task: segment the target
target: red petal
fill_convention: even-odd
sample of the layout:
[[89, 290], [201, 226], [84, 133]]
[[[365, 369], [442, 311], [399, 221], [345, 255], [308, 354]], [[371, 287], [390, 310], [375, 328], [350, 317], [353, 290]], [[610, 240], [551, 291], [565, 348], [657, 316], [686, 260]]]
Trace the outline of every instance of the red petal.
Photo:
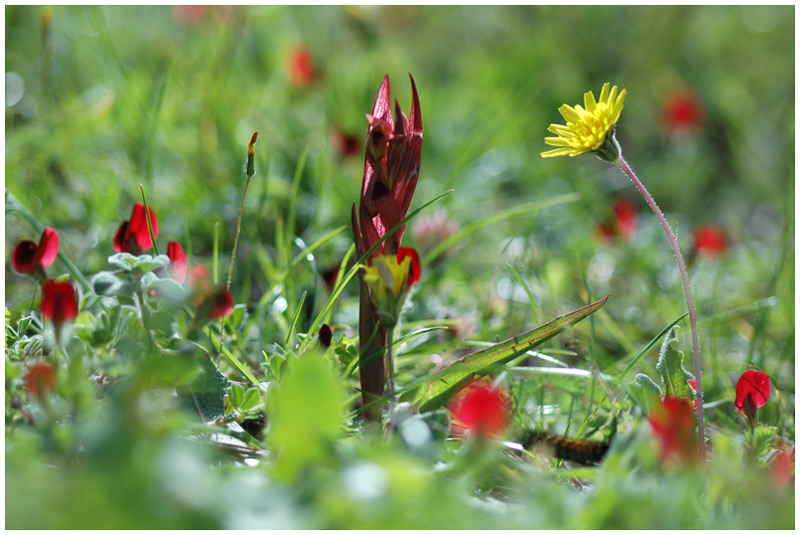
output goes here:
[[[140, 251], [148, 251], [152, 246], [152, 241], [150, 237], [144, 205], [140, 203], [135, 203], [128, 228], [129, 235], [133, 236]], [[157, 239], [158, 233], [158, 223], [153, 208], [149, 204], [148, 209], [150, 216], [153, 232], [153, 237]]]
[[35, 243], [29, 240], [23, 240], [15, 248], [12, 255], [12, 265], [19, 273], [31, 273], [34, 271], [36, 264], [36, 257], [37, 247]]
[[74, 319], [78, 313], [78, 305], [76, 293], [72, 283], [68, 281], [58, 282], [49, 279], [43, 286], [43, 292], [41, 304], [41, 311], [42, 315], [48, 318], [57, 325], [69, 320]]
[[670, 457], [675, 456], [688, 460], [695, 460], [698, 454], [697, 439], [694, 429], [694, 414], [688, 400], [681, 398], [667, 397], [653, 409], [649, 419], [655, 436], [660, 443], [662, 461]]
[[406, 247], [398, 247], [397, 260], [398, 263], [402, 262], [404, 258], [409, 257], [411, 258], [411, 266], [409, 271], [408, 284], [410, 286], [418, 282], [421, 277], [421, 264], [419, 255], [415, 249]]
[[456, 431], [467, 431], [484, 436], [502, 434], [508, 424], [508, 402], [504, 394], [497, 389], [492, 388], [490, 384], [480, 383], [472, 383], [454, 401], [451, 408], [457, 426]]
[[50, 227], [46, 227], [44, 230], [37, 247], [36, 256], [36, 262], [40, 264], [45, 268], [49, 267], [55, 260], [57, 256], [59, 248], [59, 235], [57, 231]]
[[694, 232], [695, 249], [699, 254], [710, 257], [721, 255], [728, 249], [728, 241], [727, 236], [723, 229], [718, 226], [709, 224], [698, 227]]
[[44, 362], [40, 362], [31, 366], [26, 377], [26, 389], [35, 396], [55, 390], [56, 382], [55, 372], [51, 366]]
[[208, 315], [209, 319], [219, 318], [228, 316], [232, 311], [234, 307], [234, 303], [232, 295], [230, 291], [226, 289], [223, 284], [208, 296], [208, 302], [210, 306], [210, 310]]
[[167, 252], [170, 262], [168, 270], [173, 279], [180, 284], [183, 284], [186, 279], [187, 273], [187, 265], [186, 256], [184, 251], [179, 243], [174, 241], [168, 242]]
[[131, 252], [130, 243], [128, 231], [129, 222], [125, 220], [120, 226], [117, 231], [113, 240], [113, 246], [116, 252]]
[[628, 199], [623, 197], [617, 200], [613, 208], [615, 216], [615, 224], [619, 235], [625, 238], [630, 238], [635, 232], [637, 224], [637, 213], [635, 205]]
[[770, 395], [770, 386], [769, 377], [765, 373], [751, 369], [744, 372], [738, 381], [736, 387], [736, 399], [735, 404], [738, 410], [743, 414], [745, 413], [744, 408], [746, 399], [749, 395], [756, 408], [764, 406]]

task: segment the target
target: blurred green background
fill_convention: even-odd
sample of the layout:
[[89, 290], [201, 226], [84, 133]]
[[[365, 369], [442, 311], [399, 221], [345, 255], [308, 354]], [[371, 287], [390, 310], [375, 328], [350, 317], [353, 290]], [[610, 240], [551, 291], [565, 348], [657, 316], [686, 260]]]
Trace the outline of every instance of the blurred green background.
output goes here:
[[[557, 107], [582, 102], [582, 94], [610, 82], [629, 91], [617, 132], [625, 155], [667, 215], [687, 256], [701, 324], [707, 402], [729, 399], [745, 361], [763, 366], [794, 401], [794, 6], [615, 7], [128, 7], [6, 6], [6, 190], [41, 222], [60, 230], [62, 249], [87, 276], [107, 267], [114, 233], [144, 189], [160, 220], [159, 244], [179, 240], [195, 263], [211, 266], [215, 228], [219, 224], [222, 279], [233, 242], [244, 179], [243, 167], [249, 138], [257, 130], [256, 175], [248, 191], [233, 290], [236, 303], [256, 303], [273, 284], [272, 262], [281, 251], [277, 238], [291, 210], [293, 174], [306, 153], [296, 203], [296, 235], [308, 245], [348, 221], [361, 184], [366, 114], [385, 73], [391, 75], [392, 95], [407, 114], [410, 108], [410, 72], [419, 90], [424, 128], [421, 173], [412, 209], [446, 190], [455, 190], [409, 224], [403, 243], [426, 251], [450, 234], [501, 211], [554, 200], [552, 206], [501, 219], [465, 236], [425, 269], [408, 320], [463, 319], [464, 336], [497, 341], [610, 292], [612, 299], [590, 322], [556, 342], [612, 373], [686, 307], [671, 252], [656, 220], [620, 171], [592, 157], [541, 159], [548, 124], [563, 122]], [[349, 527], [347, 506], [332, 498], [308, 518], [302, 499], [288, 506], [286, 514], [245, 504], [242, 517], [215, 510], [196, 516], [213, 498], [190, 494], [184, 517], [155, 516], [171, 526], [253, 526], [266, 517], [278, 525]], [[309, 310], [299, 317], [301, 333], [327, 297], [321, 274], [340, 262], [352, 239], [347, 228], [318, 251], [312, 264], [300, 266], [281, 295], [291, 312], [304, 290], [310, 291]], [[447, 494], [429, 474], [396, 490], [395, 501], [362, 525], [378, 525], [410, 506], [407, 490], [423, 485], [435, 527], [481, 525], [479, 512], [458, 518]], [[9, 260], [14, 244], [36, 233], [6, 201], [6, 308], [26, 312], [36, 283], [14, 273]], [[611, 221], [613, 202], [622, 195], [632, 200], [640, 214], [632, 239], [600, 240], [597, 225]], [[692, 231], [703, 224], [717, 224], [728, 236], [730, 247], [715, 259], [696, 254]], [[685, 129], [670, 123], [670, 102], [688, 92], [696, 109]], [[356, 326], [356, 286], [351, 284], [338, 305], [335, 322]], [[554, 525], [569, 517], [567, 497], [548, 514], [536, 508], [531, 514]], [[168, 463], [188, 446], [167, 442], [150, 461]], [[237, 484], [286, 500], [266, 482], [244, 477]], [[292, 74], [300, 48], [309, 52], [311, 75]], [[272, 327], [263, 326], [254, 353], [277, 340]], [[86, 473], [71, 484], [113, 485], [97, 473]], [[109, 512], [133, 522], [159, 508]], [[106, 504], [100, 491], [84, 503], [87, 512]], [[340, 149], [343, 134], [354, 136], [355, 154]], [[507, 263], [524, 279], [536, 304], [534, 308]], [[614, 527], [588, 512], [582, 523]], [[524, 527], [529, 518], [519, 513], [507, 525]], [[403, 459], [386, 470], [404, 473]], [[178, 464], [176, 481], [192, 468]], [[219, 473], [196, 485], [214, 486]], [[681, 345], [688, 350], [688, 328], [685, 324]], [[411, 514], [402, 524], [422, 527]], [[46, 492], [29, 480], [30, 492]]]

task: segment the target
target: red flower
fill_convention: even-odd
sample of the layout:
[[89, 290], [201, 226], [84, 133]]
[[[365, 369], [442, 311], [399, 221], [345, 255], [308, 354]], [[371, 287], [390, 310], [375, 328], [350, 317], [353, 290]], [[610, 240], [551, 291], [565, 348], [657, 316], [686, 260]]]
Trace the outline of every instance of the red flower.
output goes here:
[[[127, 252], [133, 254], [140, 254], [148, 250], [152, 247], [152, 241], [150, 237], [144, 205], [140, 203], [135, 203], [130, 220], [123, 223], [119, 228], [113, 240], [114, 249], [118, 252]], [[152, 206], [148, 206], [153, 232], [154, 239], [158, 237], [158, 223]]]
[[205, 5], [178, 5], [173, 7], [173, 12], [178, 21], [186, 25], [194, 25], [207, 16], [209, 6]]
[[316, 76], [314, 66], [314, 62], [310, 52], [307, 48], [301, 45], [296, 47], [291, 51], [289, 59], [289, 77], [291, 84], [297, 87], [304, 87], [310, 85], [314, 80]]
[[39, 241], [38, 246], [29, 240], [25, 240], [19, 243], [15, 248], [12, 257], [12, 263], [15, 269], [21, 273], [33, 273], [37, 266], [48, 267], [54, 262], [57, 256], [59, 248], [59, 236], [57, 230], [46, 226]]
[[781, 449], [772, 460], [771, 469], [771, 474], [773, 485], [779, 490], [784, 490], [793, 482], [795, 469], [795, 451], [793, 447], [791, 451]]
[[[356, 208], [353, 204], [352, 215], [357, 252], [359, 256], [368, 250], [394, 226], [406, 216], [419, 176], [422, 140], [422, 120], [418, 95], [413, 77], [411, 77], [412, 93], [412, 105], [409, 119], [400, 109], [399, 104], [395, 103], [395, 118], [391, 112], [389, 78], [387, 74], [379, 89], [371, 114], [367, 114], [368, 124], [365, 167], [360, 198], [358, 225], [356, 227]], [[401, 242], [404, 228], [402, 227], [372, 252], [373, 257], [396, 252]]]
[[649, 418], [653, 431], [661, 446], [661, 456], [662, 462], [674, 457], [690, 461], [699, 459], [699, 452], [695, 430], [694, 414], [688, 400], [681, 398], [667, 397], [653, 409]]
[[52, 321], [56, 326], [60, 326], [63, 322], [74, 319], [78, 313], [78, 303], [75, 290], [71, 282], [67, 281], [61, 282], [57, 282], [53, 280], [47, 280], [43, 287], [43, 293], [41, 303], [41, 314]]
[[409, 270], [408, 283], [408, 287], [418, 282], [421, 276], [421, 264], [419, 256], [415, 249], [407, 247], [398, 247], [397, 260], [398, 264], [402, 262], [407, 257], [411, 257], [411, 265]]
[[170, 262], [168, 266], [168, 270], [173, 279], [180, 284], [183, 284], [187, 276], [187, 264], [185, 252], [179, 243], [174, 241], [168, 242], [167, 252]]
[[454, 431], [458, 434], [476, 434], [484, 437], [501, 435], [508, 425], [508, 419], [509, 405], [506, 396], [499, 390], [486, 383], [474, 382], [465, 389], [459, 395], [451, 404], [451, 409], [454, 419]]
[[637, 226], [637, 211], [633, 202], [624, 197], [620, 197], [615, 202], [612, 209], [614, 214], [612, 223], [608, 224], [601, 224], [597, 227], [601, 235], [606, 238], [610, 238], [614, 236], [618, 236], [628, 240], [632, 238]]
[[736, 389], [736, 396], [735, 405], [740, 413], [748, 417], [748, 420], [754, 421], [757, 409], [765, 405], [770, 395], [770, 384], [769, 377], [765, 373], [751, 369], [744, 372], [737, 382]]
[[48, 364], [44, 362], [39, 362], [30, 367], [26, 377], [25, 386], [27, 390], [37, 397], [45, 395], [50, 392], [54, 391], [56, 386], [56, 377], [54, 369]]
[[339, 155], [346, 157], [356, 156], [361, 148], [361, 141], [359, 137], [355, 135], [347, 133], [337, 126], [331, 130], [331, 141]]
[[206, 293], [197, 311], [197, 315], [201, 317], [205, 317], [210, 320], [223, 317], [227, 317], [232, 311], [234, 307], [234, 301], [231, 293], [223, 284], [216, 286], [211, 292]]
[[711, 224], [698, 226], [694, 231], [694, 247], [698, 254], [708, 257], [715, 257], [720, 256], [725, 253], [728, 247], [728, 239], [726, 233], [721, 227]]
[[702, 105], [698, 98], [694, 93], [687, 89], [680, 89], [668, 96], [662, 107], [662, 124], [665, 130], [670, 132], [685, 131], [691, 131], [699, 129], [702, 125], [704, 116]]

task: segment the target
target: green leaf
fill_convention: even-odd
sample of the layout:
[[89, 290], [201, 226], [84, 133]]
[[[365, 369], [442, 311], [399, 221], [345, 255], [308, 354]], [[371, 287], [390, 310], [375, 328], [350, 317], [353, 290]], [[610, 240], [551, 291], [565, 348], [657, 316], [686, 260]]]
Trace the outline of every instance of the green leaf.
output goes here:
[[661, 399], [662, 395], [662, 391], [659, 385], [651, 378], [645, 374], [641, 373], [636, 375], [634, 379], [629, 383], [632, 396], [641, 407], [643, 407], [646, 413], [650, 414], [650, 407]]
[[304, 466], [323, 463], [330, 460], [330, 449], [334, 440], [343, 434], [342, 424], [345, 413], [345, 396], [341, 380], [322, 357], [320, 351], [311, 351], [299, 359], [290, 358], [289, 367], [281, 383], [270, 385], [267, 403], [267, 412], [272, 424], [267, 442], [276, 456], [274, 467], [277, 477], [290, 480], [295, 478]]
[[691, 400], [694, 396], [693, 391], [687, 382], [695, 377], [683, 367], [683, 352], [679, 351], [672, 346], [672, 342], [677, 342], [677, 332], [680, 328], [676, 325], [666, 336], [662, 345], [658, 362], [656, 368], [660, 375], [664, 388], [664, 394], [667, 395]]
[[756, 457], [760, 457], [768, 453], [774, 437], [775, 435], [775, 428], [764, 425], [758, 425], [753, 431], [753, 444], [755, 455]]
[[186, 389], [179, 393], [184, 406], [195, 410], [200, 416], [204, 422], [211, 422], [224, 416], [225, 412], [224, 398], [229, 381], [218, 369], [211, 358], [207, 355], [199, 359], [200, 374]]
[[181, 285], [171, 278], [156, 279], [145, 286], [146, 290], [155, 290], [158, 297], [161, 297], [170, 301], [177, 302], [181, 302], [185, 300], [186, 296], [186, 292]]
[[426, 380], [427, 384], [423, 385], [418, 392], [414, 402], [420, 404], [420, 411], [425, 412], [440, 407], [466, 382], [477, 376], [484, 375], [496, 366], [505, 363], [522, 354], [555, 335], [568, 325], [578, 322], [601, 307], [608, 300], [607, 296], [593, 303], [556, 318], [545, 324], [502, 342], [465, 356]]
[[118, 253], [108, 258], [109, 263], [121, 270], [132, 273], [143, 274], [151, 271], [160, 267], [166, 267], [169, 263], [169, 258], [165, 255], [159, 255], [154, 258], [148, 254], [137, 256], [132, 255], [129, 253]]
[[238, 408], [240, 411], [245, 413], [256, 407], [261, 401], [261, 396], [258, 388], [251, 387], [246, 390], [243, 396], [243, 398]]
[[91, 282], [94, 293], [98, 295], [107, 295], [105, 296], [117, 295], [125, 282], [109, 271], [101, 271], [91, 278]]

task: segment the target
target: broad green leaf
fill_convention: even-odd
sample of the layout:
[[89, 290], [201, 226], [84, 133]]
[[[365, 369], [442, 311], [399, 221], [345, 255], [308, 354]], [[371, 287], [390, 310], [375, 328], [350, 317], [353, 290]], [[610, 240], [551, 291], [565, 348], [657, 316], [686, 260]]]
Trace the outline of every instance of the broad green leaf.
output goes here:
[[110, 271], [101, 271], [91, 278], [91, 282], [94, 293], [98, 295], [115, 295], [118, 293], [124, 282]]
[[223, 416], [225, 412], [224, 398], [229, 381], [218, 369], [211, 358], [207, 355], [199, 359], [200, 369], [200, 375], [186, 388], [178, 392], [184, 406], [197, 412], [204, 422], [211, 422]]
[[598, 301], [558, 317], [547, 323], [519, 335], [466, 356], [427, 379], [427, 383], [420, 388], [414, 402], [419, 403], [421, 412], [433, 410], [441, 406], [466, 382], [475, 377], [485, 374], [498, 365], [505, 363], [529, 350], [560, 332], [565, 326], [578, 322], [601, 307], [608, 300], [608, 295]]
[[664, 395], [688, 399], [693, 399], [694, 395], [692, 389], [686, 381], [694, 379], [694, 376], [683, 367], [683, 352], [679, 351], [672, 346], [672, 342], [677, 342], [677, 332], [679, 327], [675, 326], [666, 336], [662, 345], [659, 358], [656, 367], [661, 377], [662, 382], [664, 386]]
[[271, 425], [268, 442], [276, 458], [274, 466], [277, 477], [293, 480], [304, 466], [323, 463], [330, 458], [330, 451], [333, 442], [343, 434], [342, 424], [345, 411], [345, 395], [340, 378], [330, 367], [318, 351], [311, 351], [299, 359], [290, 358], [288, 369], [280, 384], [272, 383], [268, 397], [267, 410]]

